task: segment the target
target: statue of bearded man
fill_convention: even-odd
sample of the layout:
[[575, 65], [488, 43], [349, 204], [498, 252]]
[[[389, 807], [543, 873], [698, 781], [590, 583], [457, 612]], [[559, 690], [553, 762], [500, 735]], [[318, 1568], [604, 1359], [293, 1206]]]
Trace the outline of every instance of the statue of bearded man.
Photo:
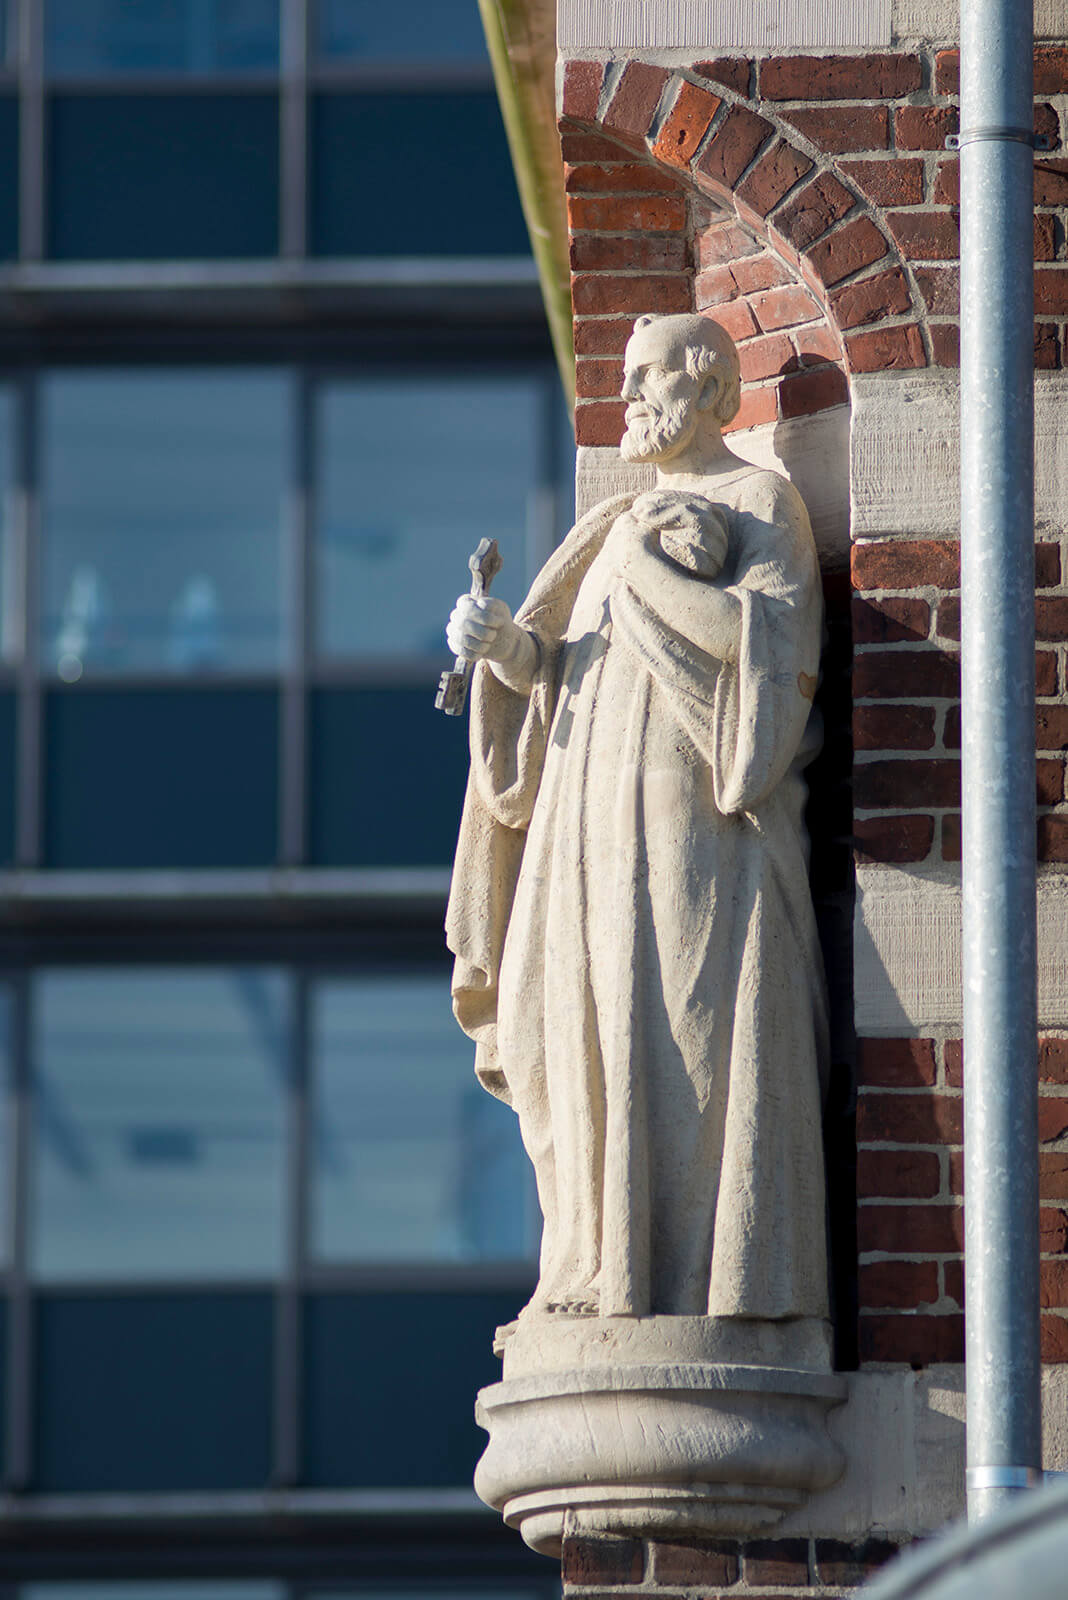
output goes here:
[[641, 317], [625, 350], [626, 460], [656, 464], [657, 489], [607, 500], [582, 519], [543, 569], [514, 620], [501, 600], [460, 598], [448, 624], [450, 649], [478, 662], [472, 684], [471, 769], [447, 920], [456, 1018], [476, 1043], [476, 1070], [485, 1087], [514, 1106], [536, 1175], [544, 1223], [538, 1290], [524, 1315], [822, 1318], [828, 1315], [820, 1093], [826, 1034], [824, 990], [807, 874], [803, 770], [819, 744], [814, 714], [822, 620], [819, 574], [807, 513], [791, 483], [730, 453], [720, 432], [740, 406], [739, 365], [733, 342], [713, 320], [696, 316]]

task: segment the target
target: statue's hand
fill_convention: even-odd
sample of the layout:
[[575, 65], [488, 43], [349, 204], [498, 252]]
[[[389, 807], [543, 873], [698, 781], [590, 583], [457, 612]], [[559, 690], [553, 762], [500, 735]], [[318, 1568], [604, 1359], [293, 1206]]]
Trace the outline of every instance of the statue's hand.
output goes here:
[[654, 553], [658, 547], [675, 563], [704, 578], [716, 578], [724, 565], [728, 544], [728, 525], [723, 509], [703, 496], [687, 491], [677, 491], [660, 488], [640, 495], [632, 505], [630, 515], [639, 535], [638, 544]]
[[459, 598], [447, 625], [446, 636], [449, 647], [455, 656], [468, 660], [488, 659], [495, 676], [508, 687], [520, 693], [529, 694], [539, 659], [539, 650], [532, 635], [513, 621], [509, 607], [501, 600], [484, 596], [477, 598], [467, 593]]
[[509, 606], [502, 600], [485, 596], [478, 598], [467, 593], [459, 598], [447, 624], [446, 637], [449, 648], [454, 655], [472, 661], [484, 658], [504, 664], [516, 656], [521, 649], [523, 632], [513, 621]]

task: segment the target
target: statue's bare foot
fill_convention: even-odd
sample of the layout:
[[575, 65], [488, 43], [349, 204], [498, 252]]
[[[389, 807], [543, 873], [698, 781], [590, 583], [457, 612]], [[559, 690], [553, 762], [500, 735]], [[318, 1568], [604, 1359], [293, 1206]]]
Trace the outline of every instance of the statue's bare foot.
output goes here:
[[597, 1316], [599, 1309], [598, 1299], [594, 1298], [580, 1298], [576, 1297], [560, 1301], [551, 1301], [546, 1303], [546, 1310], [551, 1314]]

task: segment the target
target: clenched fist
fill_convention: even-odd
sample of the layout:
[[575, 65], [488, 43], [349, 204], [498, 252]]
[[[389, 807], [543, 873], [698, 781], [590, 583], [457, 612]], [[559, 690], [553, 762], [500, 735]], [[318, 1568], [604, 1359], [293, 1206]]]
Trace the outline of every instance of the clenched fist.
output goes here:
[[517, 642], [514, 636], [521, 632], [513, 622], [509, 606], [500, 599], [465, 594], [459, 598], [447, 624], [446, 637], [450, 651], [456, 656], [469, 660], [484, 658], [505, 662], [516, 652]]
[[513, 686], [522, 681], [528, 685], [537, 660], [537, 650], [532, 636], [514, 623], [509, 607], [503, 600], [485, 596], [479, 598], [466, 594], [459, 597], [447, 623], [446, 638], [450, 650], [455, 656], [468, 660], [488, 659], [498, 677]]

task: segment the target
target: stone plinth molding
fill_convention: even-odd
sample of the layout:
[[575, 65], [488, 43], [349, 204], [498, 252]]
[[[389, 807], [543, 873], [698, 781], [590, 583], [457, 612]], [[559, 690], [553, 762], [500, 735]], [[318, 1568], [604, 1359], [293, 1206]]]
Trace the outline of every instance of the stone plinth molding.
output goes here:
[[[707, 1322], [715, 1335], [715, 1319], [636, 1318], [633, 1339], [610, 1329], [606, 1346], [593, 1330], [582, 1350], [582, 1329], [562, 1329], [561, 1352], [573, 1365], [504, 1379], [480, 1393], [475, 1415], [490, 1441], [475, 1474], [475, 1489], [531, 1547], [550, 1556], [559, 1554], [565, 1519], [578, 1533], [687, 1538], [744, 1536], [770, 1527], [841, 1476], [845, 1457], [827, 1432], [827, 1414], [847, 1397], [846, 1381], [823, 1370], [733, 1361], [671, 1360], [671, 1354], [693, 1356], [695, 1328], [686, 1326], [675, 1340], [666, 1324]], [[738, 1326], [734, 1345], [748, 1341], [756, 1354], [772, 1351], [782, 1341], [776, 1325]], [[800, 1345], [819, 1362], [820, 1337], [805, 1328]]]

